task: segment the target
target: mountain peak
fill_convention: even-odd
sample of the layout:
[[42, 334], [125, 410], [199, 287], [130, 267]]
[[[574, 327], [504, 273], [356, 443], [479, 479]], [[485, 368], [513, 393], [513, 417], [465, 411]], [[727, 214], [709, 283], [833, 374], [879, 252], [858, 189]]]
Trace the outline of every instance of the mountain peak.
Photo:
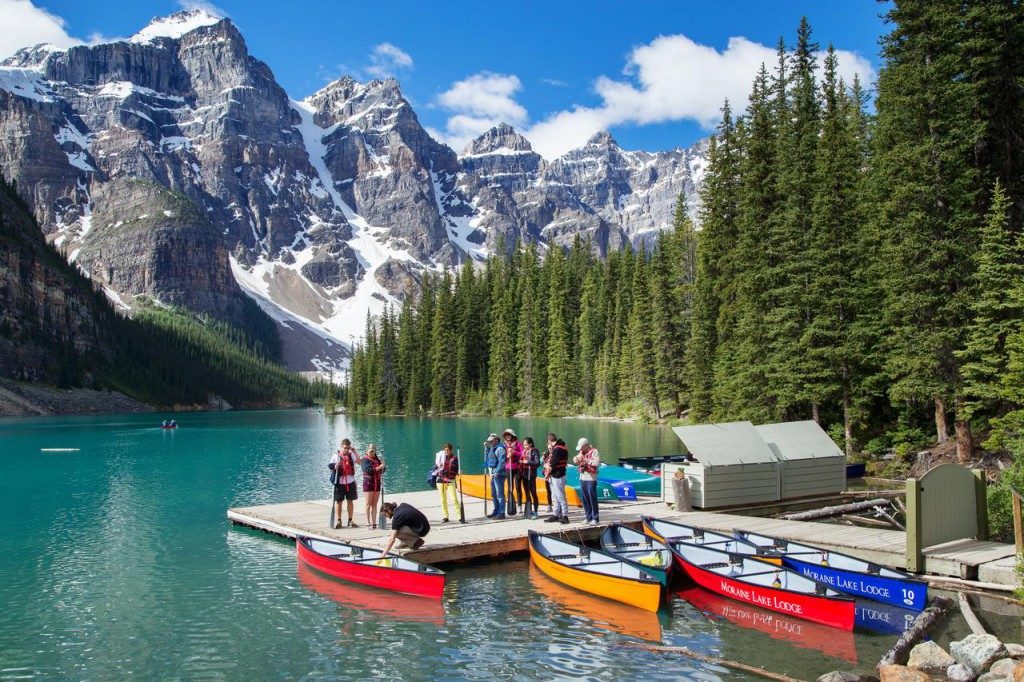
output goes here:
[[611, 146], [618, 146], [617, 142], [607, 130], [601, 130], [596, 133], [588, 140], [587, 145], [593, 145], [610, 147]]
[[463, 156], [477, 155], [491, 153], [502, 149], [519, 152], [532, 152], [532, 147], [527, 139], [515, 131], [511, 125], [502, 122], [479, 136], [469, 143], [463, 151]]
[[217, 24], [224, 19], [204, 9], [191, 9], [152, 19], [148, 25], [130, 38], [128, 42], [137, 43], [148, 43], [157, 38], [166, 38], [177, 39], [196, 29]]

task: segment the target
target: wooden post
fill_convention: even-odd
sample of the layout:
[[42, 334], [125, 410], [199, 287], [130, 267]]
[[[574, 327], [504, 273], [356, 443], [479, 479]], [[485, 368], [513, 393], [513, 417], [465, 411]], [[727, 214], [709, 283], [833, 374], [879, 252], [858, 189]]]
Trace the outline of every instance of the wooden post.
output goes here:
[[975, 498], [977, 513], [977, 540], [988, 540], [989, 536], [988, 518], [987, 511], [987, 483], [985, 471], [981, 469], [975, 469], [971, 471], [975, 478]]
[[921, 508], [921, 489], [919, 479], [909, 478], [906, 482], [906, 570], [917, 573], [921, 571], [922, 565], [922, 541], [921, 534], [922, 530], [920, 514]]
[[1022, 522], [1022, 498], [1015, 489], [1011, 487], [1012, 512], [1015, 547], [1017, 556], [1024, 555], [1024, 522]]
[[688, 478], [684, 477], [674, 477], [671, 481], [673, 489], [675, 504], [675, 511], [680, 512], [692, 512], [692, 505], [690, 495]]

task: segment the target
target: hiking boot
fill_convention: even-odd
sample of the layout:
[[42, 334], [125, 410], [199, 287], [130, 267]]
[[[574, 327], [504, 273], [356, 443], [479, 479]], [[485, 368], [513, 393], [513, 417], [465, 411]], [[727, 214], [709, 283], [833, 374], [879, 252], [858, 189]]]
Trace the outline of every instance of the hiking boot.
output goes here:
[[495, 519], [493, 520], [502, 520], [506, 519], [506, 515], [504, 514], [499, 514], [493, 518]]
[[424, 538], [420, 538], [413, 544], [412, 549], [417, 549], [421, 547], [425, 544]]
[[529, 518], [532, 520], [537, 520], [539, 517], [539, 515], [535, 512], [531, 514]]
[[442, 519], [442, 523], [448, 523], [449, 521], [450, 520], [446, 517]]
[[562, 516], [558, 521], [562, 524], [569, 524], [570, 522], [569, 518], [566, 516]]
[[333, 527], [335, 529], [341, 529], [343, 526], [341, 522], [339, 521], [335, 523]]
[[553, 515], [550, 516], [543, 521], [546, 523], [551, 523], [558, 522], [560, 521], [560, 517]]

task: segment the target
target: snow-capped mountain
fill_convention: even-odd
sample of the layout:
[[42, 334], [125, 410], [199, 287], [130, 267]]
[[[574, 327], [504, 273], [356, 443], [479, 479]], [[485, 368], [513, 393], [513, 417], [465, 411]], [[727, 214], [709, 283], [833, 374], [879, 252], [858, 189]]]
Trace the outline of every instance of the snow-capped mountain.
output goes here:
[[473, 141], [460, 155], [428, 135], [394, 79], [361, 83], [343, 77], [303, 100], [292, 100], [277, 83], [269, 67], [249, 54], [245, 41], [231, 21], [195, 9], [156, 19], [128, 40], [62, 50], [46, 45], [23, 49], [0, 66], [0, 171], [15, 182], [49, 238], [126, 309], [140, 294], [230, 320], [241, 313], [240, 296], [248, 293], [281, 324], [289, 364], [297, 368], [335, 364], [349, 341], [361, 333], [367, 312], [378, 313], [388, 301], [397, 305], [416, 288], [425, 271], [454, 267], [466, 259], [483, 260], [500, 242], [510, 246], [518, 240], [563, 245], [584, 234], [601, 253], [629, 242], [641, 243], [671, 224], [677, 195], [684, 190], [693, 205], [705, 162], [703, 146], [657, 153], [622, 150], [606, 132], [553, 162], [545, 162], [513, 128], [502, 124]]

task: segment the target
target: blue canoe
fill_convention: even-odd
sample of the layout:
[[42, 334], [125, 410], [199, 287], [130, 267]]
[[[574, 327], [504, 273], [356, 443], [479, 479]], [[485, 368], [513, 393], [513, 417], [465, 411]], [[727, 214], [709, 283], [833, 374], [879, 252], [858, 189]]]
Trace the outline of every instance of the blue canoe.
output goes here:
[[[598, 479], [597, 493], [599, 502], [614, 502], [622, 500], [636, 501], [636, 496], [635, 488], [628, 481]], [[580, 491], [580, 480], [578, 470], [571, 465], [567, 470], [566, 477], [566, 485]]]
[[762, 556], [781, 559], [783, 565], [810, 578], [842, 592], [874, 601], [916, 611], [922, 611], [927, 603], [927, 584], [902, 571], [880, 566], [855, 557], [812, 546], [746, 531], [735, 530], [734, 534], [737, 538], [757, 546]]

